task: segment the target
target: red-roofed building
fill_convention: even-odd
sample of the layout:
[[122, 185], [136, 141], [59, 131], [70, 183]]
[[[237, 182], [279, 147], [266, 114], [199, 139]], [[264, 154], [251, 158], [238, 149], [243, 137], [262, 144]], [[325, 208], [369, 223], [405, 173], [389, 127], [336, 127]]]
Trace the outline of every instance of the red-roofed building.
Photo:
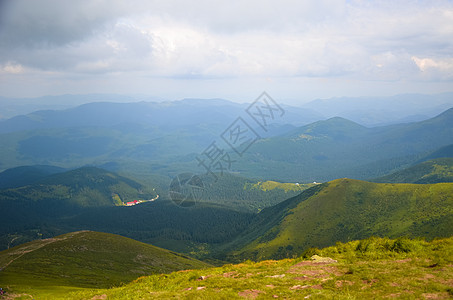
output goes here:
[[128, 202], [127, 201], [126, 206], [132, 206], [137, 204], [140, 202], [137, 200], [133, 200], [135, 201]]

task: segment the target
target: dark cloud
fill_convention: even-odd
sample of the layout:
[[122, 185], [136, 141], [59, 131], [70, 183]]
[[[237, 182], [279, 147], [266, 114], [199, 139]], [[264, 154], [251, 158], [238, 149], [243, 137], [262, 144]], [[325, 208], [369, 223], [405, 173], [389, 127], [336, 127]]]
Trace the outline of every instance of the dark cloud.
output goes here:
[[2, 18], [0, 32], [0, 47], [5, 48], [14, 49], [23, 47], [32, 49], [41, 48], [51, 48], [65, 45], [79, 41], [91, 36], [97, 32], [105, 29], [104, 26], [109, 26], [120, 13], [121, 10], [116, 1], [111, 1], [111, 6], [102, 1], [81, 0], [75, 1], [42, 0], [38, 1], [16, 0], [4, 0], [2, 4]]

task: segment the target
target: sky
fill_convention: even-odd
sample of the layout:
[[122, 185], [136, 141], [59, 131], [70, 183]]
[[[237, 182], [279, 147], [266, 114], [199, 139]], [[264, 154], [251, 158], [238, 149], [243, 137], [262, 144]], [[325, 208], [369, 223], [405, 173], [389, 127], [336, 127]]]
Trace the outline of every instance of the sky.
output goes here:
[[130, 95], [147, 95], [166, 99], [197, 98], [223, 98], [241, 102], [251, 102], [264, 90], [275, 98], [292, 103], [339, 96], [385, 96], [406, 93], [420, 93], [429, 94], [453, 91], [453, 1], [402, 1], [278, 0], [179, 1], [175, 0], [150, 1], [90, 0], [65, 1], [57, 0], [0, 0], [0, 97], [35, 97], [47, 95], [101, 93], [112, 93]]

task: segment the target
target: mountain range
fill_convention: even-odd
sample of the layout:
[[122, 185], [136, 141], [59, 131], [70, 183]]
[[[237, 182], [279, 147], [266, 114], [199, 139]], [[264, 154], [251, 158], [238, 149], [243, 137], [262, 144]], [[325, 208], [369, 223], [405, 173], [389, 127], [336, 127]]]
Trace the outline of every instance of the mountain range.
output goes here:
[[[86, 165], [94, 165], [114, 171], [121, 171], [143, 176], [158, 174], [171, 177], [183, 172], [201, 173], [205, 171], [197, 160], [209, 146], [214, 143], [233, 156], [230, 171], [248, 177], [266, 180], [301, 182], [326, 181], [341, 177], [369, 180], [386, 174], [421, 160], [432, 152], [453, 143], [453, 110], [449, 109], [434, 118], [418, 122], [384, 126], [370, 128], [340, 117], [318, 121], [302, 126], [297, 126], [289, 121], [277, 119], [264, 130], [258, 126], [254, 127], [256, 141], [243, 153], [236, 155], [231, 146], [225, 143], [225, 131], [237, 116], [244, 116], [247, 105], [231, 103], [225, 100], [205, 100], [188, 99], [177, 102], [149, 103], [92, 103], [61, 111], [41, 111], [0, 122], [2, 146], [0, 150], [0, 168], [5, 169], [27, 165], [52, 165], [64, 168], [74, 168]], [[288, 112], [290, 118], [308, 121], [299, 111]]]
[[[448, 297], [451, 293], [447, 286], [452, 273], [451, 264], [453, 225], [453, 107], [450, 93], [430, 96], [403, 95], [387, 98], [366, 98], [317, 100], [300, 107], [280, 106], [285, 118], [273, 118], [263, 123], [247, 113], [248, 104], [239, 104], [220, 99], [185, 99], [180, 101], [134, 102], [134, 98], [113, 97], [112, 102], [84, 103], [90, 96], [73, 99], [73, 105], [60, 110], [37, 111], [0, 121], [0, 284], [8, 293], [7, 297], [92, 299], [121, 298], [169, 298], [182, 295], [195, 298], [280, 297], [321, 297], [370, 298], [383, 295], [417, 297]], [[424, 289], [416, 288], [421, 285], [416, 276], [422, 277]], [[7, 114], [14, 115], [14, 108]]]
[[[299, 105], [282, 105], [288, 114], [303, 116], [306, 120], [291, 118], [286, 119], [288, 123], [293, 123], [297, 126], [303, 125], [318, 120], [339, 116], [366, 126], [374, 126], [421, 121], [432, 117], [453, 106], [453, 93], [444, 93], [431, 95], [419, 94], [404, 94], [386, 97], [339, 97], [327, 99], [316, 99]], [[87, 103], [98, 102], [132, 103], [137, 102], [173, 102], [165, 99], [141, 95], [90, 94], [85, 95], [67, 95], [47, 96], [36, 98], [10, 98], [0, 97], [0, 120], [6, 120], [21, 115], [26, 115], [39, 110], [61, 110], [73, 108]], [[201, 102], [206, 107], [210, 105], [209, 99], [188, 99], [186, 100]], [[247, 102], [253, 102], [253, 98]], [[318, 118], [313, 121], [313, 117]]]
[[348, 120], [337, 117], [300, 127], [284, 135], [258, 140], [238, 162], [241, 168], [237, 170], [246, 176], [269, 177], [287, 181], [311, 182], [316, 181], [321, 182], [343, 177], [359, 179], [369, 179], [387, 174], [399, 168], [412, 164], [421, 160], [432, 152], [453, 143], [453, 109], [450, 109], [435, 117], [421, 122], [368, 128]]

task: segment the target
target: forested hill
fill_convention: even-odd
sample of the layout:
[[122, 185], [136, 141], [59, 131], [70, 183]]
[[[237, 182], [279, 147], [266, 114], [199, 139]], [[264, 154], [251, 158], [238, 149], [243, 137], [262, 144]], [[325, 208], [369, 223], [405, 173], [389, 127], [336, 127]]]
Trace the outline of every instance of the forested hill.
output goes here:
[[4, 202], [3, 207], [7, 208], [21, 203], [25, 205], [52, 206], [70, 206], [87, 207], [121, 205], [124, 202], [139, 198], [144, 199], [149, 199], [154, 196], [141, 184], [135, 181], [105, 170], [93, 167], [84, 167], [78, 169], [42, 177], [29, 185], [25, 184], [17, 188], [5, 189], [0, 190], [0, 201]]
[[37, 165], [33, 166], [24, 166], [8, 169], [0, 173], [0, 189], [5, 188], [14, 188], [34, 183], [41, 179], [53, 174], [57, 173], [61, 173], [65, 171], [65, 169], [53, 166], [43, 165]]
[[255, 218], [248, 228], [233, 242], [229, 245], [230, 249], [236, 249], [230, 253], [230, 259], [262, 259], [291, 257], [300, 254], [310, 247], [322, 247], [334, 244], [338, 241], [346, 241], [374, 236], [396, 237], [403, 236], [419, 236], [428, 238], [452, 236], [453, 230], [453, 183], [424, 184], [393, 184], [373, 183], [349, 179], [338, 179], [304, 191], [300, 195], [285, 201], [273, 207], [265, 209]]

